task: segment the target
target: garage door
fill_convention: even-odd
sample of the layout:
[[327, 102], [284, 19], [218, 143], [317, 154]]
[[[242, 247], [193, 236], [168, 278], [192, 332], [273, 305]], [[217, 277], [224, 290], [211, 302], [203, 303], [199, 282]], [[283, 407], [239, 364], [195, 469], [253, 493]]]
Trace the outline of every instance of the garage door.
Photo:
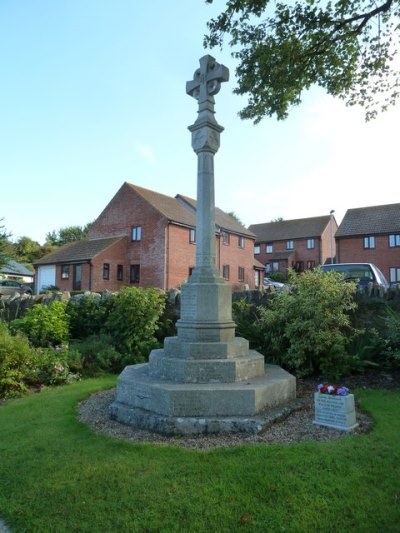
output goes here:
[[55, 286], [56, 274], [56, 269], [55, 265], [47, 265], [45, 266], [39, 266], [37, 275], [36, 294], [40, 294], [40, 291], [50, 286]]

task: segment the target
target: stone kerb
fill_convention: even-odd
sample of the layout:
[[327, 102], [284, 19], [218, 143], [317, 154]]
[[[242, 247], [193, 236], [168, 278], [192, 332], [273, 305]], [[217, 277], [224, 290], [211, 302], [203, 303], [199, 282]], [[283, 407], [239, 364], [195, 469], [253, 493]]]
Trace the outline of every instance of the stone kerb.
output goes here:
[[349, 431], [357, 427], [354, 396], [352, 393], [344, 396], [336, 395], [324, 394], [317, 392], [314, 394], [315, 412], [315, 419], [312, 423], [345, 431]]

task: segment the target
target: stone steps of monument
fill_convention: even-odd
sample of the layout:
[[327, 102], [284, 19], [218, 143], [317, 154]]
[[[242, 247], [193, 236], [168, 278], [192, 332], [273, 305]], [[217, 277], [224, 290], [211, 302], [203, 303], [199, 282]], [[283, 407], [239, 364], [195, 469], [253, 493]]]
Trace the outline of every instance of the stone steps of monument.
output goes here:
[[264, 357], [256, 351], [248, 351], [247, 356], [225, 359], [185, 359], [166, 357], [162, 348], [158, 350], [153, 350], [149, 359], [149, 375], [151, 378], [178, 383], [223, 383], [240, 382], [260, 376], [264, 375]]
[[274, 365], [266, 365], [265, 375], [253, 378], [245, 381], [232, 383], [184, 383], [164, 382], [150, 376], [148, 364], [127, 366], [119, 377], [117, 385], [117, 399], [113, 408], [120, 413], [138, 408], [160, 415], [176, 417], [189, 416], [253, 416], [267, 407], [273, 407], [295, 398], [296, 394], [295, 378], [279, 367]]

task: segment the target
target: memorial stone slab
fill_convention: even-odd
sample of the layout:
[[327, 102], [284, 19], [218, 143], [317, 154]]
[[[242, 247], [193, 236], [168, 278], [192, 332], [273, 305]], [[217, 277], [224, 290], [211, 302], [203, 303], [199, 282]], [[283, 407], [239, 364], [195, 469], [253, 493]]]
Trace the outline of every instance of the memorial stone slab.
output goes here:
[[353, 393], [344, 396], [336, 395], [322, 394], [317, 391], [314, 395], [315, 411], [315, 418], [313, 422], [314, 424], [321, 425], [345, 431], [349, 431], [357, 427], [354, 397]]

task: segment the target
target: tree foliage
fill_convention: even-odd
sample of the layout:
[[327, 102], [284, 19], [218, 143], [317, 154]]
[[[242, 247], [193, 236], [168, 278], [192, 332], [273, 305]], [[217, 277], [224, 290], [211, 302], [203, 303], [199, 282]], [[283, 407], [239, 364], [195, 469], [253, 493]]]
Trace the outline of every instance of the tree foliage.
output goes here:
[[54, 230], [46, 234], [46, 244], [54, 246], [62, 246], [68, 243], [77, 241], [82, 240], [87, 238], [90, 227], [90, 222], [84, 226], [70, 226], [62, 228], [58, 230]]
[[[238, 85], [234, 92], [241, 95], [248, 95], [248, 104], [240, 113], [241, 118], [254, 120], [257, 124], [264, 116], [276, 116], [278, 120], [286, 118], [291, 107], [300, 103], [302, 92], [315, 84], [325, 89], [329, 94], [343, 98], [350, 105], [358, 104], [365, 107], [367, 120], [376, 116], [379, 109], [383, 110], [399, 98], [400, 76], [394, 62], [398, 47], [398, 36], [400, 28], [400, 0], [296, 0], [292, 2], [263, 0], [228, 0], [224, 11], [208, 23], [209, 33], [204, 40], [204, 44], [209, 47], [222, 46], [226, 35], [230, 36], [229, 44], [233, 49], [232, 55], [238, 60], [237, 75]], [[206, 0], [208, 4], [214, 0]]]
[[2, 220], [4, 219], [0, 219], [0, 267], [6, 265], [8, 260], [9, 256], [7, 252], [8, 244], [8, 239], [9, 235], [6, 231], [4, 226], [2, 224]]

